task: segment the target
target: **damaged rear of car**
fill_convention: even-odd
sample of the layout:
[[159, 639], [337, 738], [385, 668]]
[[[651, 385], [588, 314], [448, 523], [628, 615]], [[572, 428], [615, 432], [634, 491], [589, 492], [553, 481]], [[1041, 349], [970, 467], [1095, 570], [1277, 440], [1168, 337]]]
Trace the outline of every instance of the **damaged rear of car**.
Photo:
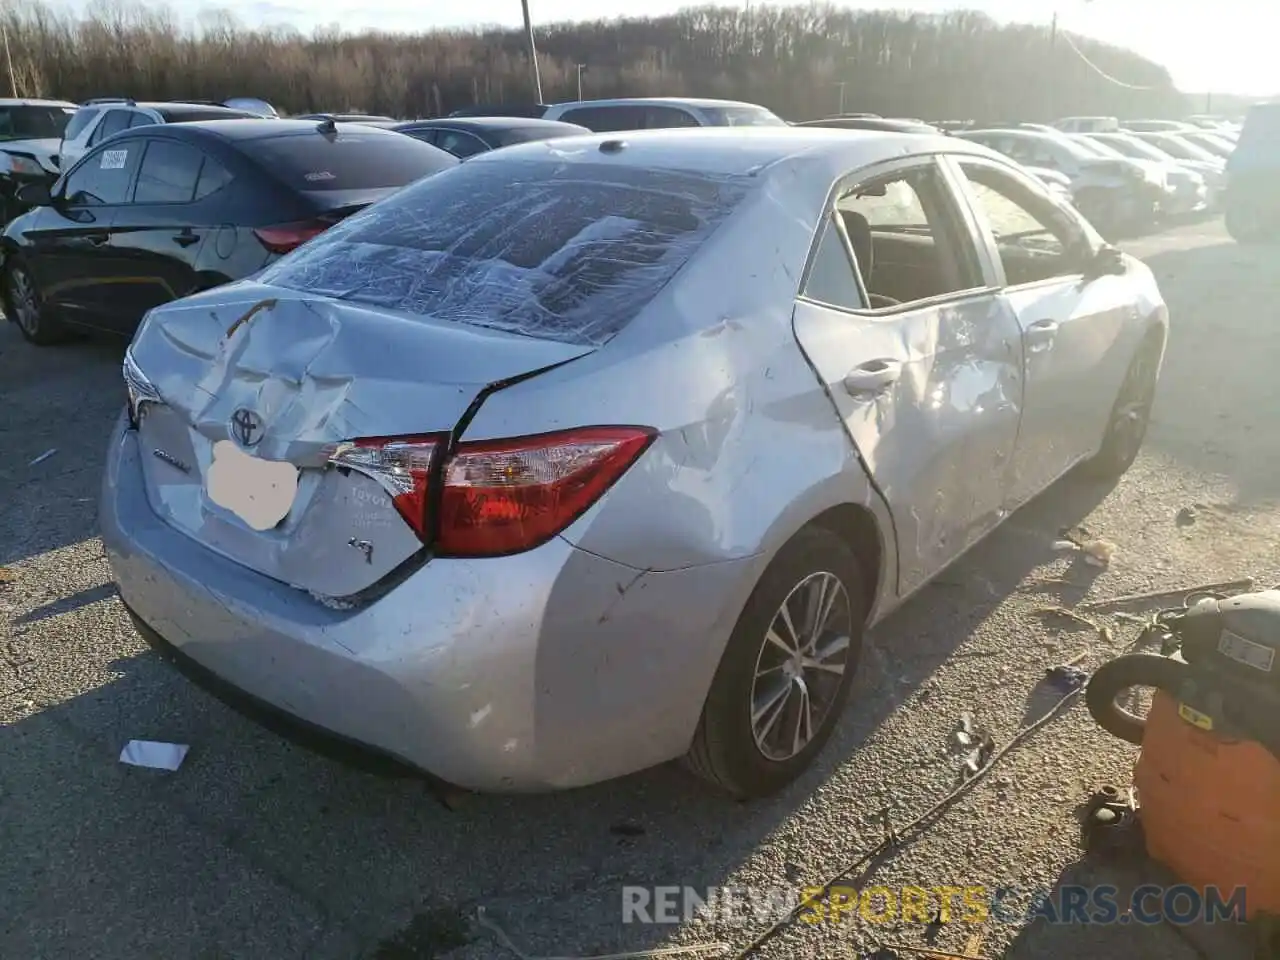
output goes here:
[[[496, 163], [481, 157], [356, 214], [249, 280], [152, 310], [139, 329], [124, 361], [130, 401], [113, 439], [103, 493], [102, 532], [123, 599], [143, 632], [263, 702], [465, 786], [491, 788], [563, 785], [602, 774], [570, 756], [549, 762], [535, 727], [533, 677], [564, 677], [538, 668], [540, 625], [553, 621], [576, 635], [607, 616], [632, 568], [575, 548], [561, 534], [646, 453], [665, 423], [594, 421], [588, 409], [547, 409], [540, 433], [472, 439], [468, 427], [494, 394], [597, 353], [649, 306], [748, 193], [750, 179], [587, 163], [563, 164], [535, 149], [534, 158]], [[690, 578], [672, 577], [671, 601], [692, 589]]]

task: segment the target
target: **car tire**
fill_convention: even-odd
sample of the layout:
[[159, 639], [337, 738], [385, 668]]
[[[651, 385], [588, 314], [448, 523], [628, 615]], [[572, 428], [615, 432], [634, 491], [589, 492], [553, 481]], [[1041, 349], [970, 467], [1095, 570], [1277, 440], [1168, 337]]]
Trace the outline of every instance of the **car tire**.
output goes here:
[[67, 336], [65, 329], [50, 313], [45, 307], [40, 290], [27, 264], [20, 258], [11, 256], [4, 267], [4, 305], [7, 315], [14, 321], [23, 337], [35, 345], [51, 345], [65, 340]]
[[1110, 480], [1118, 479], [1133, 465], [1145, 439], [1156, 390], [1162, 343], [1159, 333], [1153, 332], [1146, 337], [1132, 360], [1113, 405], [1099, 451], [1083, 465], [1086, 474], [1097, 479]]
[[[842, 714], [859, 661], [867, 612], [862, 569], [853, 550], [836, 534], [819, 526], [802, 529], [773, 559], [753, 591], [733, 631], [713, 680], [692, 745], [683, 762], [690, 771], [739, 800], [769, 796], [799, 777], [825, 745]], [[808, 610], [823, 606], [818, 597], [828, 601], [824, 625], [815, 630]], [[808, 705], [808, 724], [801, 723]], [[787, 623], [796, 629], [789, 637]], [[788, 643], [793, 653], [783, 652]]]

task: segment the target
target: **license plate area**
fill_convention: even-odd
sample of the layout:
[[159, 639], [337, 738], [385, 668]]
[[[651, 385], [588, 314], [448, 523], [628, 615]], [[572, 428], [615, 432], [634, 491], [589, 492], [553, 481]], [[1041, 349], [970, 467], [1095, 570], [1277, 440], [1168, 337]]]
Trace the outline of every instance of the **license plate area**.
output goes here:
[[1233, 661], [1265, 673], [1270, 673], [1273, 667], [1276, 653], [1275, 649], [1252, 641], [1224, 629], [1218, 643], [1218, 652]]
[[233, 514], [252, 529], [260, 532], [273, 529], [290, 513], [297, 495], [299, 475], [298, 469], [291, 463], [257, 458], [245, 452], [228, 439], [213, 444], [211, 462], [205, 478], [205, 494], [211, 502]]

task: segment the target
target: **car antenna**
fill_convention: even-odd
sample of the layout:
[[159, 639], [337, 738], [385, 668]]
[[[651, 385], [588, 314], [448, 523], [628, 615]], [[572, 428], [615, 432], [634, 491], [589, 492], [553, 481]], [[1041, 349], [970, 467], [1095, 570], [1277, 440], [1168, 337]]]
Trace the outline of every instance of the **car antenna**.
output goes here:
[[337, 132], [335, 119], [331, 116], [325, 116], [317, 123], [317, 129], [320, 133], [327, 134], [333, 134]]

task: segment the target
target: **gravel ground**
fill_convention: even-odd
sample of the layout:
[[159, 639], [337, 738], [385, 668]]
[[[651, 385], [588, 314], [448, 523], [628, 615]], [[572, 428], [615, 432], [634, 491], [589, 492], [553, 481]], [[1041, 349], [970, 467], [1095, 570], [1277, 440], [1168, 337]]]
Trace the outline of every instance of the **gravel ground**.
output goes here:
[[[1002, 744], [1055, 699], [1039, 686], [1045, 667], [1082, 653], [1095, 666], [1133, 638], [1133, 624], [1102, 616], [1115, 638], [1043, 614], [1048, 605], [1252, 575], [1268, 585], [1279, 581], [1280, 438], [1267, 418], [1277, 407], [1275, 304], [1280, 297], [1280, 252], [1239, 249], [1210, 221], [1129, 244], [1158, 271], [1171, 309], [1173, 332], [1152, 433], [1138, 465], [1111, 491], [1066, 480], [1025, 510], [877, 630], [853, 704], [818, 768], [778, 798], [745, 807], [711, 796], [677, 770], [661, 769], [595, 788], [542, 797], [472, 797], [448, 810], [414, 781], [378, 779], [304, 752], [239, 718], [146, 654], [115, 596], [95, 529], [95, 502], [105, 434], [122, 400], [118, 344], [83, 343], [60, 349], [31, 349], [7, 323], [0, 330], [0, 561], [14, 577], [0, 590], [0, 956], [18, 958], [262, 957], [270, 960], [427, 957], [479, 960], [507, 955], [492, 930], [473, 922], [478, 905], [527, 954], [577, 955], [722, 940], [741, 947], [768, 924], [718, 921], [657, 925], [621, 924], [622, 885], [798, 886], [828, 878], [880, 840], [879, 811], [901, 826], [956, 785], [959, 760], [945, 752], [959, 713], [969, 710]], [[1100, 732], [1078, 704], [1033, 735], [921, 836], [881, 864], [869, 882], [887, 885], [1016, 887], [1023, 892], [1124, 877], [1080, 858], [1074, 808], [1100, 782], [1127, 783], [1134, 750]], [[994, 922], [943, 924], [937, 944], [990, 957], [1191, 958], [1189, 943], [1166, 927], [1061, 927]], [[850, 958], [889, 941], [923, 943], [923, 927], [858, 921], [792, 925], [758, 952], [769, 958]], [[191, 743], [183, 769], [170, 775], [118, 765], [120, 746], [133, 737]], [[1059, 530], [1077, 523], [1120, 547], [1110, 567], [1101, 572], [1051, 548]], [[1184, 507], [1194, 507], [1194, 523], [1175, 521]]]

